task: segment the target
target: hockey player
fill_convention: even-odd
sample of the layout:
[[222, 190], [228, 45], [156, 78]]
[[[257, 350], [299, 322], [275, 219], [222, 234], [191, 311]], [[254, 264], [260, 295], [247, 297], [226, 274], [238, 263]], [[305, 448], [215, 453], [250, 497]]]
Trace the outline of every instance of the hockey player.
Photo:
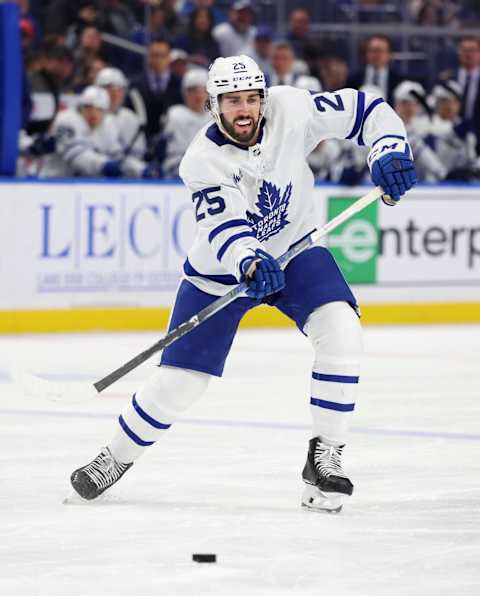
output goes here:
[[264, 75], [253, 60], [244, 55], [217, 59], [210, 68], [207, 89], [214, 123], [206, 125], [193, 140], [180, 165], [180, 175], [190, 191], [198, 225], [197, 234], [184, 266], [184, 278], [179, 288], [170, 322], [171, 330], [241, 281], [247, 281], [247, 293], [164, 350], [159, 369], [145, 382], [122, 413], [112, 440], [92, 462], [74, 471], [70, 479], [74, 488], [84, 499], [93, 499], [115, 483], [144, 451], [162, 437], [178, 416], [204, 393], [212, 375], [220, 377], [241, 317], [250, 309], [263, 303], [276, 307], [294, 321], [311, 342], [314, 352], [310, 400], [313, 425], [303, 477], [306, 485], [301, 504], [312, 510], [340, 511], [343, 498], [353, 493], [353, 486], [342, 467], [342, 456], [358, 384], [361, 339], [356, 300], [327, 249], [317, 246], [300, 253], [281, 270], [276, 258], [311, 232], [315, 221], [312, 198], [313, 176], [305, 160], [309, 153], [324, 138], [345, 138], [372, 147], [368, 159], [373, 182], [384, 189], [386, 202], [393, 205], [417, 181], [403, 123], [383, 99], [347, 88], [333, 93], [313, 93], [287, 86], [266, 89]]
[[110, 99], [110, 111], [111, 117], [117, 129], [121, 146], [123, 151], [143, 161], [146, 150], [146, 139], [142, 124], [138, 115], [132, 110], [124, 106], [126, 92], [128, 85], [128, 81], [119, 69], [111, 67], [106, 67], [99, 72], [95, 80], [95, 85], [103, 88], [108, 92]]
[[187, 72], [182, 79], [182, 93], [185, 101], [185, 105], [180, 104], [170, 107], [167, 113], [164, 131], [164, 136], [166, 144], [166, 155], [163, 164], [164, 178], [178, 178], [178, 170], [181, 160], [194, 136], [210, 119], [210, 115], [205, 111], [207, 74], [205, 70], [197, 68]]
[[114, 178], [123, 176], [137, 178], [150, 176], [150, 171], [144, 162], [132, 156], [123, 157], [117, 129], [108, 112], [110, 104], [108, 92], [99, 87], [89, 86], [81, 94], [78, 107], [60, 112], [56, 117], [52, 126], [51, 134], [55, 139], [56, 153], [46, 157], [41, 173], [42, 177], [85, 176], [102, 176]]

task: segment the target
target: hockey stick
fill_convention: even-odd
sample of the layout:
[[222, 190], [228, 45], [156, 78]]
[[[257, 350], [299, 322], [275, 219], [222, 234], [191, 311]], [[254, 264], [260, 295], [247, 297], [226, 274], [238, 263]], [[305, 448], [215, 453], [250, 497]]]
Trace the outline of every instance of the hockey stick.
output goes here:
[[[83, 388], [82, 392], [86, 390], [90, 396], [94, 395], [92, 391], [94, 389], [97, 394], [101, 392], [154, 355], [184, 336], [199, 325], [227, 306], [240, 296], [248, 285], [244, 282], [236, 286], [232, 290], [209, 305], [168, 333], [164, 337], [117, 369], [87, 388]], [[313, 232], [279, 257], [277, 261], [283, 266], [300, 253], [314, 245], [323, 237], [379, 198], [385, 193], [377, 186], [321, 228]], [[38, 379], [44, 390], [55, 396], [62, 393], [61, 389], [54, 391], [54, 383]], [[24, 387], [30, 385], [30, 391], [35, 380], [34, 376], [30, 375], [20, 381]], [[42, 393], [40, 385], [34, 387], [36, 393]]]

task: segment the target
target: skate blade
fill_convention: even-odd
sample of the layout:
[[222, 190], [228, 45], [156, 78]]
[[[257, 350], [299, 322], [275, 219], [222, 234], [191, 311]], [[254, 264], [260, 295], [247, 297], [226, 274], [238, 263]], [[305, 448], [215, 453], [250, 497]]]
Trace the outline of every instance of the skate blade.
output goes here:
[[343, 499], [345, 495], [338, 493], [323, 493], [316, 487], [308, 485], [303, 492], [301, 506], [310, 511], [333, 513], [340, 513], [343, 506]]

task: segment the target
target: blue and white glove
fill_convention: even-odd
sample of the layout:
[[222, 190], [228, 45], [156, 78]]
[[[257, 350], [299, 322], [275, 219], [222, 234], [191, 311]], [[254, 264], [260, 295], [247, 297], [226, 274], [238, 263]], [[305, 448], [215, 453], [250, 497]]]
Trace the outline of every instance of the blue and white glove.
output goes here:
[[381, 197], [385, 204], [392, 206], [396, 205], [404, 193], [415, 185], [417, 181], [416, 172], [409, 145], [405, 141], [386, 137], [373, 147], [368, 156], [368, 163], [371, 173], [372, 180], [374, 184], [379, 186], [387, 193]]
[[282, 289], [285, 285], [285, 275], [283, 271], [275, 258], [261, 249], [257, 249], [254, 256], [248, 257], [243, 260], [240, 265], [240, 269], [242, 274], [241, 281], [246, 281], [247, 285], [246, 294], [251, 298], [259, 300]]
[[103, 176], [110, 178], [117, 178], [122, 176], [121, 162], [117, 160], [111, 160], [104, 163], [103, 167], [101, 172]]

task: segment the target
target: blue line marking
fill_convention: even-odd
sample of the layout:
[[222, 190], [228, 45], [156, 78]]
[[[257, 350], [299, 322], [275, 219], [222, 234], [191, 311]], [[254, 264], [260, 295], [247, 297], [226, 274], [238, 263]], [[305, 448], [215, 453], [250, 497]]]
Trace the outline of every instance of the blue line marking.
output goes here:
[[[436, 431], [420, 431], [404, 429], [393, 429], [362, 427], [352, 427], [351, 432], [359, 434], [372, 434], [386, 436], [394, 436], [433, 439], [480, 441], [480, 433], [467, 433]], [[182, 418], [176, 424], [187, 424], [201, 426], [213, 426], [239, 428], [251, 428], [281, 430], [306, 431], [311, 430], [311, 424], [299, 424], [265, 421], [257, 421], [213, 419], [196, 419]], [[109, 413], [96, 413], [76, 411], [55, 411], [5, 408], [0, 408], [0, 414], [16, 416], [32, 416], [41, 417], [83, 419], [106, 419], [115, 420], [116, 414]]]

